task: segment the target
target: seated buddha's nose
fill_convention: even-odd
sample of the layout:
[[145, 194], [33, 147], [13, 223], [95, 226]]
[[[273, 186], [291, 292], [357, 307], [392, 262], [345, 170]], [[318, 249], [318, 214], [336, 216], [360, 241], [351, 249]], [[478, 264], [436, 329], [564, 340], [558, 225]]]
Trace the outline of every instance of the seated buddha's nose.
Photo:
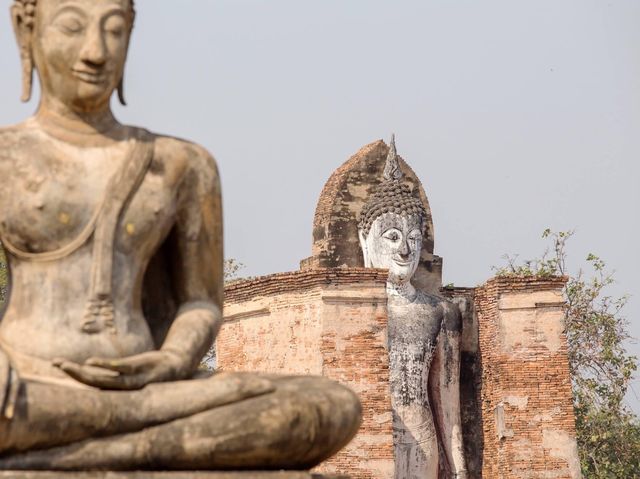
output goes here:
[[80, 52], [80, 60], [88, 66], [95, 68], [102, 66], [106, 62], [107, 56], [107, 51], [105, 41], [99, 28], [92, 27], [87, 29], [85, 40], [82, 50]]

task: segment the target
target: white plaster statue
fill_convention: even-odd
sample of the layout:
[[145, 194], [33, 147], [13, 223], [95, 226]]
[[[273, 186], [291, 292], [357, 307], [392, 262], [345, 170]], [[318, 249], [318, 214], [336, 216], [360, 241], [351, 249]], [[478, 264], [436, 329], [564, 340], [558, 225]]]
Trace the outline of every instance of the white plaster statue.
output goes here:
[[427, 212], [421, 202], [401, 180], [402, 176], [398, 163], [394, 140], [392, 139], [382, 182], [364, 206], [359, 221], [359, 236], [366, 267], [382, 268], [390, 270], [387, 284], [388, 300], [388, 338], [396, 479], [438, 479], [440, 448], [447, 460], [444, 469], [449, 471], [447, 477], [467, 478], [463, 448], [460, 413], [459, 385], [461, 320], [460, 313], [456, 306], [441, 298], [416, 289], [410, 282], [419, 263]]

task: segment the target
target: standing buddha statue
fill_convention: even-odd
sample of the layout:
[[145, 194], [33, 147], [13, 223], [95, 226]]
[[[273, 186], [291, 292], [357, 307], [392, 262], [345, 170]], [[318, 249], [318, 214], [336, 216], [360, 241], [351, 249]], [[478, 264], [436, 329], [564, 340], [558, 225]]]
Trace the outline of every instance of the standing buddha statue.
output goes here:
[[424, 206], [407, 185], [402, 182], [403, 174], [399, 166], [394, 139], [392, 139], [384, 171], [384, 178], [361, 209], [358, 227], [359, 237], [366, 267], [389, 269], [387, 289], [388, 299], [388, 340], [395, 468], [395, 479], [437, 479], [439, 468], [439, 448], [443, 450], [451, 477], [462, 479], [467, 477], [461, 431], [459, 384], [460, 358], [461, 315], [456, 306], [440, 297], [418, 290], [412, 285], [411, 280], [418, 266], [427, 216]]

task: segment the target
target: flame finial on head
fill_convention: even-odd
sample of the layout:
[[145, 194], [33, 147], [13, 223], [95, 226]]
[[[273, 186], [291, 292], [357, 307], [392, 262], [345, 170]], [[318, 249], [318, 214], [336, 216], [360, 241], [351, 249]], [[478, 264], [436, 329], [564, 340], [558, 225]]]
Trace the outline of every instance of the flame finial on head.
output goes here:
[[395, 134], [392, 134], [389, 149], [383, 174], [384, 179], [388, 181], [398, 180], [402, 178], [403, 174], [401, 170], [399, 165], [395, 142]]

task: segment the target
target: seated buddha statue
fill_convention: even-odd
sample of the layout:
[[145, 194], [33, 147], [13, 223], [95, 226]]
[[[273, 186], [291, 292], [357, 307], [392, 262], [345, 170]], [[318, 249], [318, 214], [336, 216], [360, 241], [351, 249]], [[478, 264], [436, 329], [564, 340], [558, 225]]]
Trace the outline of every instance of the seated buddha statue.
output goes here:
[[[392, 139], [384, 171], [384, 179], [375, 189], [364, 205], [360, 214], [358, 228], [360, 243], [366, 267], [388, 269], [387, 291], [388, 301], [388, 334], [389, 366], [396, 479], [422, 478], [427, 479], [438, 479], [440, 469], [448, 471], [447, 478], [467, 478], [462, 439], [459, 391], [461, 318], [458, 308], [451, 302], [415, 288], [411, 281], [419, 263], [427, 217], [426, 209], [420, 200], [402, 180], [394, 139]], [[440, 467], [440, 449], [444, 452], [445, 464]]]
[[0, 238], [9, 263], [10, 287], [0, 323], [0, 470], [308, 469], [335, 453], [352, 438], [360, 424], [360, 401], [350, 390], [324, 378], [271, 376], [221, 372], [204, 377], [197, 372], [200, 360], [212, 343], [222, 323], [223, 279], [222, 217], [220, 183], [216, 163], [209, 153], [198, 145], [118, 123], [111, 112], [110, 101], [115, 90], [124, 104], [123, 71], [135, 15], [133, 0], [14, 0], [10, 11], [22, 61], [23, 100], [30, 99], [33, 71], [38, 73], [42, 94], [36, 114], [21, 124], [0, 129]]

